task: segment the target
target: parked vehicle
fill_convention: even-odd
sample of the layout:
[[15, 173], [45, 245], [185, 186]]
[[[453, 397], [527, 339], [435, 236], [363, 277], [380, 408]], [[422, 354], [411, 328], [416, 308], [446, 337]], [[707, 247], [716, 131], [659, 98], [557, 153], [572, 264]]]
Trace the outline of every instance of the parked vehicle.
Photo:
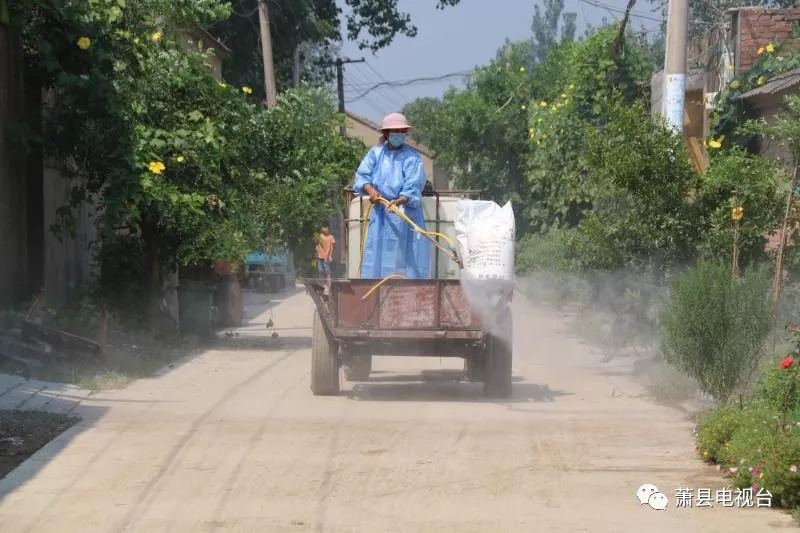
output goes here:
[[248, 254], [244, 274], [246, 287], [262, 292], [278, 293], [295, 284], [295, 269], [292, 255], [286, 247], [281, 247], [276, 249], [257, 251]]

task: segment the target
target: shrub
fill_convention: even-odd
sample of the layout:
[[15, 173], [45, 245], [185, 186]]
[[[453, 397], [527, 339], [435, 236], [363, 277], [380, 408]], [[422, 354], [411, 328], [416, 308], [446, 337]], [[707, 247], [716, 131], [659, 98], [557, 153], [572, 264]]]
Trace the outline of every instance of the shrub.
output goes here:
[[[764, 369], [757, 390], [759, 398], [768, 406], [787, 415], [800, 409], [800, 395], [797, 390], [798, 372], [798, 366], [794, 364], [787, 368], [783, 368], [782, 366], [771, 361]], [[794, 357], [798, 357], [795, 352]]]
[[707, 459], [716, 461], [721, 464], [730, 460], [728, 444], [744, 421], [744, 411], [736, 405], [730, 404], [711, 411], [702, 420], [698, 426], [698, 445], [700, 453]]
[[703, 251], [713, 258], [731, 258], [733, 246], [733, 235], [731, 209], [737, 206], [742, 206], [745, 214], [739, 224], [740, 264], [747, 265], [765, 258], [766, 235], [779, 226], [783, 201], [778, 188], [780, 172], [776, 163], [763, 157], [751, 155], [741, 150], [734, 150], [713, 158], [706, 173], [702, 177], [698, 204], [702, 205], [709, 219], [709, 229], [704, 238]]
[[733, 280], [730, 266], [723, 263], [701, 262], [693, 269], [675, 278], [670, 299], [661, 317], [661, 347], [666, 360], [682, 372], [696, 379], [703, 391], [723, 404], [742, 385], [755, 368], [764, 352], [764, 341], [772, 326], [769, 292], [769, 273], [765, 268], [747, 269], [739, 280]]
[[755, 486], [762, 486], [773, 495], [773, 504], [786, 508], [795, 508], [800, 506], [800, 464], [800, 431], [796, 424], [781, 431], [777, 431], [765, 451], [765, 459], [760, 472], [749, 472], [751, 479], [746, 481]]
[[698, 447], [704, 458], [714, 460], [728, 471], [732, 476], [734, 486], [741, 488], [754, 488], [754, 493], [763, 488], [771, 493], [773, 505], [788, 508], [800, 507], [800, 428], [796, 423], [779, 425], [779, 411], [757, 402], [750, 402], [744, 409], [731, 405], [720, 407], [705, 417], [698, 427]]
[[575, 232], [571, 230], [552, 230], [545, 233], [533, 233], [525, 235], [519, 242], [517, 246], [516, 263], [516, 269], [518, 273], [526, 273], [534, 271], [543, 271], [558, 272], [571, 270], [573, 257], [570, 247], [570, 239]]

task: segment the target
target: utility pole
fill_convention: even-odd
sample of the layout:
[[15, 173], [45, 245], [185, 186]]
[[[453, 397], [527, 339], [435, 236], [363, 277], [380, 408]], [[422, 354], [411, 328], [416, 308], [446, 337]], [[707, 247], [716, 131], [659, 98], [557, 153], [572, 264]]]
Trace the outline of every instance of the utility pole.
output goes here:
[[[366, 62], [364, 58], [357, 60], [344, 59], [338, 58], [335, 63], [337, 70], [337, 81], [339, 105], [339, 112], [343, 114], [345, 113], [344, 82], [344, 70], [343, 68], [344, 64], [355, 63], [361, 63]], [[343, 124], [340, 129], [341, 136], [346, 136], [346, 128]]]
[[670, 126], [679, 134], [683, 134], [686, 77], [686, 55], [688, 24], [688, 0], [669, 0], [665, 62], [663, 90], [663, 114]]
[[273, 108], [276, 104], [277, 96], [271, 38], [268, 7], [267, 0], [258, 0], [260, 27], [260, 32], [265, 85], [266, 103], [268, 108]]

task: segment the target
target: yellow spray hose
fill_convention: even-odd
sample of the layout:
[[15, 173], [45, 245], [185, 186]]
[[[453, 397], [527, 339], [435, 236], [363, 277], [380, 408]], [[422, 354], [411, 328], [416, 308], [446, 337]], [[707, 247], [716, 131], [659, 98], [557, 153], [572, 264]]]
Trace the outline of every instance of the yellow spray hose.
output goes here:
[[[456, 247], [452, 240], [443, 234], [424, 230], [389, 201], [382, 197], [378, 197], [377, 201], [383, 204], [391, 211], [398, 215], [404, 220], [417, 232], [429, 238], [432, 243], [439, 248], [449, 253], [453, 253], [453, 259], [459, 263], [458, 255], [455, 251]], [[363, 256], [369, 223], [369, 218], [373, 204], [369, 203], [365, 217], [366, 223], [362, 232], [361, 245], [361, 260], [359, 264], [357, 276], [360, 277], [361, 267], [363, 260]], [[371, 288], [361, 299], [364, 300], [376, 290], [384, 283], [390, 279], [405, 279], [404, 275], [394, 274], [384, 278]], [[447, 250], [440, 245], [431, 237], [438, 237], [443, 239], [450, 245], [451, 249]]]

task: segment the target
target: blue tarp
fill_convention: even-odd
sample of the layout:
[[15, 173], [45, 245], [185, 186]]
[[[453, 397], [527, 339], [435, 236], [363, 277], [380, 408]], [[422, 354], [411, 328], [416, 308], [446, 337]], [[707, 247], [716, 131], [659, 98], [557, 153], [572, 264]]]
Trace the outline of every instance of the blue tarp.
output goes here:
[[[400, 274], [408, 278], [431, 278], [431, 247], [429, 242], [400, 217], [387, 211], [384, 205], [376, 204], [371, 212], [361, 267], [361, 278], [372, 279], [381, 279], [393, 274]], [[370, 184], [385, 198], [391, 201], [405, 195], [410, 201], [401, 207], [407, 216], [425, 230], [425, 225], [421, 197], [426, 180], [422, 160], [418, 153], [407, 145], [392, 151], [385, 144], [372, 148], [359, 166], [355, 176], [354, 190], [356, 194], [364, 194], [363, 186]]]

